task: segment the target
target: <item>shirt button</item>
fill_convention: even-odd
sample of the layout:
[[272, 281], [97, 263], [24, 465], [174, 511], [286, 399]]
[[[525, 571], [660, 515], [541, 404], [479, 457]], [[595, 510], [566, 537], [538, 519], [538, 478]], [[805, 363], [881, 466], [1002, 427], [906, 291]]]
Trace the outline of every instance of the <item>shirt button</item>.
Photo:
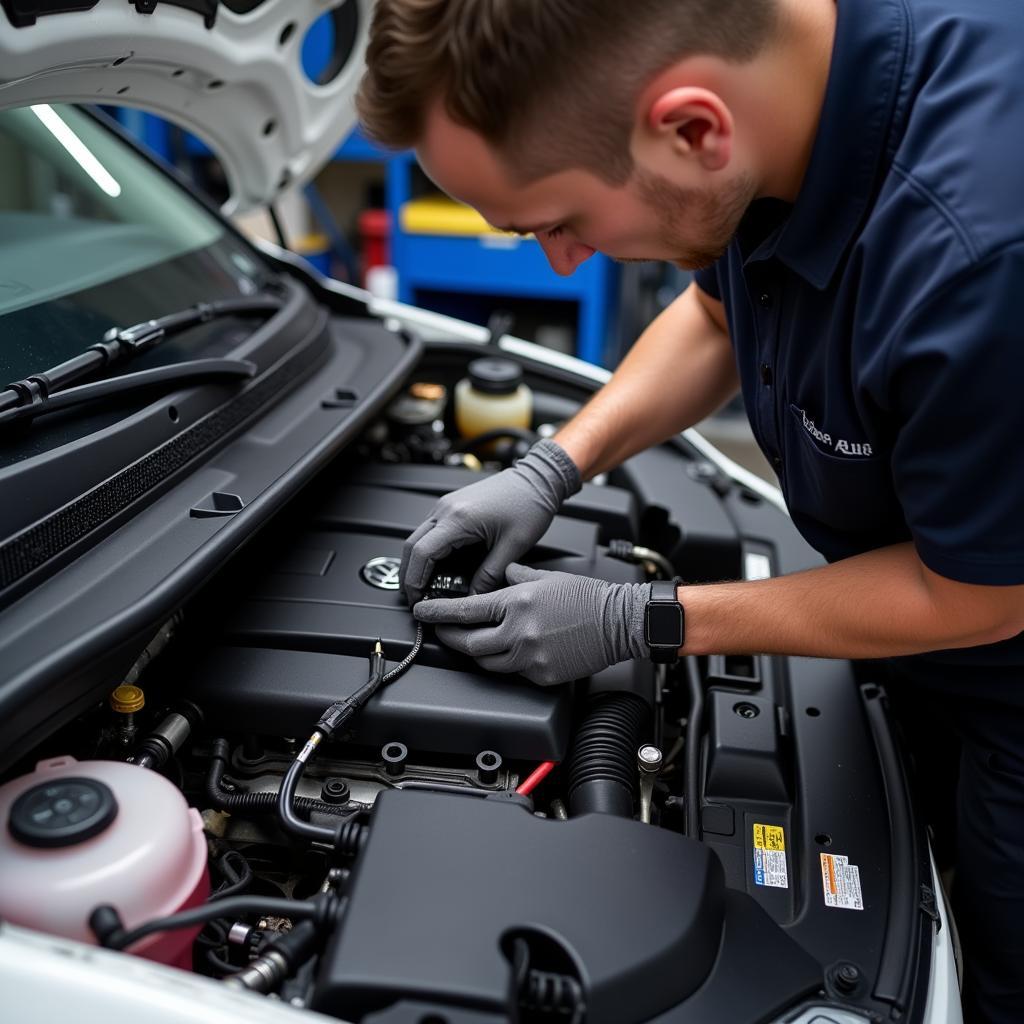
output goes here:
[[764, 386], [769, 387], [773, 385], [773, 374], [771, 366], [768, 364], [763, 364], [760, 369], [761, 380]]
[[762, 307], [769, 308], [772, 306], [772, 298], [771, 294], [767, 292], [763, 292], [759, 297], [759, 302]]
[[772, 458], [771, 462], [772, 466], [776, 469], [781, 469], [783, 462], [782, 457], [777, 455]]

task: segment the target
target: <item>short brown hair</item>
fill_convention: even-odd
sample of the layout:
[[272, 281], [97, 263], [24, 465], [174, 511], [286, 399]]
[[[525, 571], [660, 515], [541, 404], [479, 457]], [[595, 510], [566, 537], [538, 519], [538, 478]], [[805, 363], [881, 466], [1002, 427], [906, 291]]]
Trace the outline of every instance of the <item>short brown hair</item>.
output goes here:
[[628, 180], [634, 164], [629, 150], [637, 99], [648, 82], [677, 60], [705, 53], [738, 63], [753, 60], [773, 37], [779, 0], [377, 0], [367, 54], [368, 69], [358, 92], [357, 107], [366, 132], [380, 143], [394, 149], [415, 146], [421, 139], [427, 107], [441, 96], [451, 119], [477, 132], [527, 178], [537, 178], [571, 166], [585, 167], [614, 184]]

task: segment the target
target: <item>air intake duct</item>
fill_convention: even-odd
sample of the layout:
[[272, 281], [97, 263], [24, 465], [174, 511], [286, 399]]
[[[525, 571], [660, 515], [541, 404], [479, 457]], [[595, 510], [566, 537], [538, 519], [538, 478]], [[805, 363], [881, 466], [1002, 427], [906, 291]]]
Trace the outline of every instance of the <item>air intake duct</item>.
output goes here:
[[635, 694], [626, 692], [598, 694], [591, 703], [583, 723], [576, 736], [570, 757], [569, 772], [569, 812], [572, 817], [588, 813], [601, 813], [631, 818], [634, 814], [634, 802], [636, 787], [636, 754], [649, 714], [648, 704]]

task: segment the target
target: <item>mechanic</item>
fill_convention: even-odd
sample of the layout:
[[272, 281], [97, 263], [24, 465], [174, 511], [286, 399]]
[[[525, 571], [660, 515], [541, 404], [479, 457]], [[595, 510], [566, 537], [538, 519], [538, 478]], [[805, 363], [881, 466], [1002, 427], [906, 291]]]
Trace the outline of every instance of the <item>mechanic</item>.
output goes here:
[[567, 275], [597, 250], [620, 260], [664, 259], [696, 272], [696, 281], [645, 331], [610, 382], [554, 440], [540, 442], [514, 467], [445, 498], [405, 545], [402, 580], [410, 602], [418, 602], [436, 563], [460, 546], [483, 541], [490, 550], [466, 600], [416, 603], [415, 614], [447, 643], [489, 668], [553, 685], [650, 652], [643, 636], [647, 586], [623, 586], [517, 566], [581, 482], [697, 423], [741, 389], [757, 441], [775, 468], [795, 524], [830, 564], [804, 573], [763, 581], [677, 587], [686, 622], [681, 654], [750, 653], [886, 660], [893, 695], [915, 711], [906, 721], [955, 722], [959, 743], [955, 904], [966, 954], [965, 1000], [970, 1021], [1024, 1022], [1024, 551], [1024, 399], [1018, 303], [1024, 295], [1024, 4], [989, 0], [379, 0], [358, 107], [370, 134], [391, 146], [413, 146], [431, 179], [504, 230], [535, 234], [555, 271]]

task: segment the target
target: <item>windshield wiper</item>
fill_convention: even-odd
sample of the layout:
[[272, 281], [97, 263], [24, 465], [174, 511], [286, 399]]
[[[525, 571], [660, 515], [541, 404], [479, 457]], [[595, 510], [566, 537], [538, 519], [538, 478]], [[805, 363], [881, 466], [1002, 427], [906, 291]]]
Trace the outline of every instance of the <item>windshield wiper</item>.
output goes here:
[[154, 387], [178, 384], [197, 379], [252, 379], [259, 369], [252, 361], [225, 358], [211, 358], [183, 362], [122, 375], [66, 389], [29, 405], [19, 406], [0, 412], [0, 427], [7, 423], [31, 419], [109, 396], [123, 394]]
[[22, 415], [34, 415], [58, 393], [67, 389], [77, 381], [111, 365], [150, 351], [165, 340], [196, 326], [219, 318], [233, 316], [268, 316], [282, 309], [282, 300], [268, 296], [201, 303], [187, 309], [123, 329], [113, 328], [105, 334], [103, 340], [61, 364], [8, 385], [0, 394], [0, 413], [25, 410]]

